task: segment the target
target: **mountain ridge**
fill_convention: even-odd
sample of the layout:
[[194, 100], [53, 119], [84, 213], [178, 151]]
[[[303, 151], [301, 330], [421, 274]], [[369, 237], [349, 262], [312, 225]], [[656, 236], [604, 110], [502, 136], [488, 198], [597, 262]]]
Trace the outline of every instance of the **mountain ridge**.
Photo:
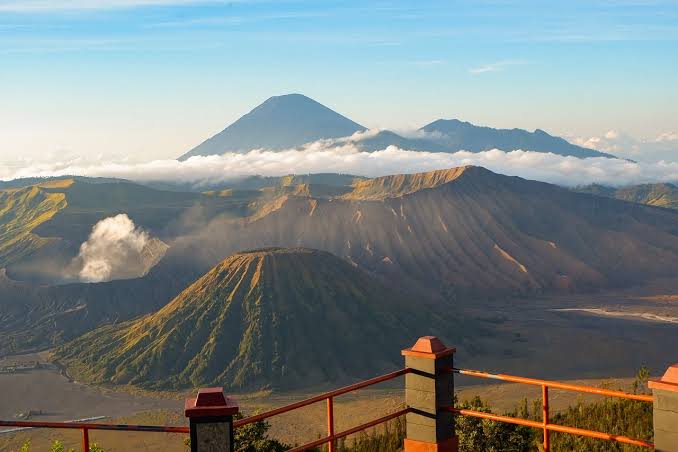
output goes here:
[[657, 183], [653, 184], [644, 184], [621, 187], [611, 187], [598, 184], [594, 184], [575, 188], [575, 191], [597, 195], [632, 202], [670, 209], [678, 209], [678, 186], [670, 183]]
[[436, 152], [455, 152], [460, 151], [479, 152], [495, 149], [510, 151], [521, 149], [525, 151], [550, 152], [561, 155], [579, 157], [601, 157], [616, 158], [612, 155], [574, 145], [559, 137], [553, 136], [540, 129], [530, 132], [520, 129], [496, 129], [454, 119], [439, 119], [419, 128], [421, 136], [405, 137], [389, 130], [382, 130], [367, 136], [354, 136], [355, 133], [368, 131], [365, 127], [301, 94], [289, 94], [270, 98], [212, 137], [180, 156], [178, 160], [185, 160], [192, 156], [222, 154], [226, 152], [245, 152], [256, 149], [281, 150], [301, 147], [306, 144], [320, 140], [327, 140], [329, 147], [352, 143], [360, 150], [369, 152], [382, 150], [392, 145], [406, 150]]

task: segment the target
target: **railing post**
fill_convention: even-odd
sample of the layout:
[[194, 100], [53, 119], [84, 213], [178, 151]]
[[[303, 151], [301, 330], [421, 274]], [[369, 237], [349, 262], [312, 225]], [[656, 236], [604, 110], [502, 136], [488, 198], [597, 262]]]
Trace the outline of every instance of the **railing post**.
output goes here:
[[455, 433], [454, 413], [438, 409], [452, 407], [454, 398], [453, 355], [456, 349], [446, 347], [438, 338], [431, 336], [420, 337], [413, 347], [403, 350], [402, 354], [405, 358], [405, 365], [414, 371], [407, 374], [405, 380], [405, 396], [407, 406], [413, 410], [406, 415], [406, 438], [404, 444], [404, 452], [458, 452], [458, 439]]
[[678, 451], [678, 362], [669, 367], [661, 379], [650, 380], [648, 386], [652, 389], [653, 395], [653, 416], [655, 452], [674, 452]]
[[544, 426], [543, 433], [543, 452], [550, 452], [550, 431], [546, 427], [549, 423], [549, 393], [548, 386], [542, 384], [542, 421]]
[[191, 452], [234, 452], [233, 429], [233, 416], [239, 412], [239, 408], [234, 400], [225, 397], [222, 388], [206, 388], [199, 390], [197, 397], [186, 399], [185, 404], [185, 416], [189, 418], [190, 424], [190, 430]]
[[[333, 397], [327, 397], [327, 418], [328, 436], [333, 436], [335, 432], [334, 431], [334, 420], [333, 401]], [[333, 440], [328, 443], [328, 452], [334, 452], [335, 449]]]
[[89, 432], [88, 428], [82, 428], [82, 444], [83, 452], [89, 452], [90, 448], [89, 441]]

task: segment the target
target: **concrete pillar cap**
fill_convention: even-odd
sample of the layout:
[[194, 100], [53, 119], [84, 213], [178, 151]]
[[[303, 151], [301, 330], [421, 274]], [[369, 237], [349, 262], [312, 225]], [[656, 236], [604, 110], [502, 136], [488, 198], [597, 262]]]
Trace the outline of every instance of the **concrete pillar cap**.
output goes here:
[[667, 369], [662, 378], [658, 379], [653, 379], [648, 382], [648, 387], [652, 389], [661, 389], [676, 392], [678, 392], [678, 363], [672, 365]]
[[234, 399], [226, 397], [223, 392], [223, 388], [205, 388], [199, 389], [197, 396], [194, 398], [185, 399], [185, 410], [184, 412], [186, 417], [220, 417], [233, 415], [239, 412], [239, 407]]
[[405, 349], [401, 352], [403, 356], [415, 356], [431, 358], [438, 358], [450, 355], [456, 352], [456, 348], [446, 347], [441, 340], [434, 336], [424, 336], [419, 338], [413, 347]]

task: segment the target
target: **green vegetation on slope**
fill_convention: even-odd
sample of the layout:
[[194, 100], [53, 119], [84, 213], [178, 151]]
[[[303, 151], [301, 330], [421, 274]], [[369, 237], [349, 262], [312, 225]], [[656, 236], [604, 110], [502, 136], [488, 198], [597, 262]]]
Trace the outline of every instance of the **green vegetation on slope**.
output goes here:
[[646, 184], [617, 188], [594, 184], [582, 187], [576, 187], [576, 191], [614, 198], [626, 201], [673, 209], [678, 209], [678, 187], [672, 184], [666, 183], [658, 183], [654, 184]]
[[[101, 383], [133, 384], [156, 388], [170, 388], [205, 385], [219, 385], [231, 389], [271, 387], [304, 387], [356, 377], [362, 377], [392, 369], [400, 363], [399, 349], [414, 341], [411, 331], [439, 334], [443, 323], [421, 300], [414, 306], [349, 263], [326, 252], [304, 249], [267, 249], [235, 254], [225, 260], [199, 279], [158, 312], [135, 321], [104, 326], [59, 348], [55, 356], [67, 365], [77, 379]], [[453, 322], [443, 324], [454, 332]], [[384, 355], [384, 350], [394, 350], [391, 355]]]
[[[32, 233], [34, 229], [53, 218], [56, 214], [67, 206], [66, 196], [62, 193], [49, 193], [40, 185], [17, 189], [8, 189], [0, 191], [0, 269], [26, 256], [49, 243], [51, 240]], [[67, 182], [63, 185], [71, 185]]]

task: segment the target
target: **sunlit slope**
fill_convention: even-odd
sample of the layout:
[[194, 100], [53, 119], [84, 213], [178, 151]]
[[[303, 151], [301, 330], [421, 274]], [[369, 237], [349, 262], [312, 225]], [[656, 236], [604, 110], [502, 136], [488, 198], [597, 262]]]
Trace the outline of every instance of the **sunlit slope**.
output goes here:
[[[34, 229], [53, 218], [56, 214], [67, 206], [66, 196], [62, 193], [52, 193], [45, 191], [42, 186], [38, 185], [17, 189], [0, 190], [0, 268], [17, 261], [36, 250], [48, 244], [51, 240], [45, 237], [41, 237], [33, 233]], [[70, 185], [71, 181], [65, 181], [62, 185], [66, 186]]]
[[650, 205], [665, 208], [678, 209], [678, 187], [672, 184], [666, 183], [658, 183], [656, 184], [646, 184], [617, 188], [609, 187], [596, 184], [577, 188], [577, 191], [595, 194], [601, 196], [605, 196], [622, 200]]
[[452, 294], [522, 294], [553, 290], [583, 290], [644, 282], [655, 277], [671, 276], [678, 263], [678, 213], [569, 191], [553, 185], [499, 175], [478, 167], [467, 167], [406, 176], [390, 176], [357, 183], [354, 190], [338, 199], [327, 199], [287, 196], [270, 205], [265, 215], [257, 216], [225, 244], [226, 248], [236, 241], [239, 246], [306, 246], [325, 250], [347, 258], [367, 269], [393, 277], [397, 281], [410, 281], [432, 290]]
[[414, 339], [414, 335], [432, 331], [442, 323], [427, 310], [425, 303], [407, 303], [359, 269], [329, 253], [306, 249], [266, 249], [235, 254], [217, 265], [158, 312], [136, 321], [102, 327], [59, 348], [57, 357], [68, 364], [78, 378], [96, 382], [130, 383], [154, 387], [177, 387], [201, 385], [222, 385], [230, 388], [259, 387], [301, 387], [339, 379], [366, 375], [395, 366], [400, 360], [397, 351]]

